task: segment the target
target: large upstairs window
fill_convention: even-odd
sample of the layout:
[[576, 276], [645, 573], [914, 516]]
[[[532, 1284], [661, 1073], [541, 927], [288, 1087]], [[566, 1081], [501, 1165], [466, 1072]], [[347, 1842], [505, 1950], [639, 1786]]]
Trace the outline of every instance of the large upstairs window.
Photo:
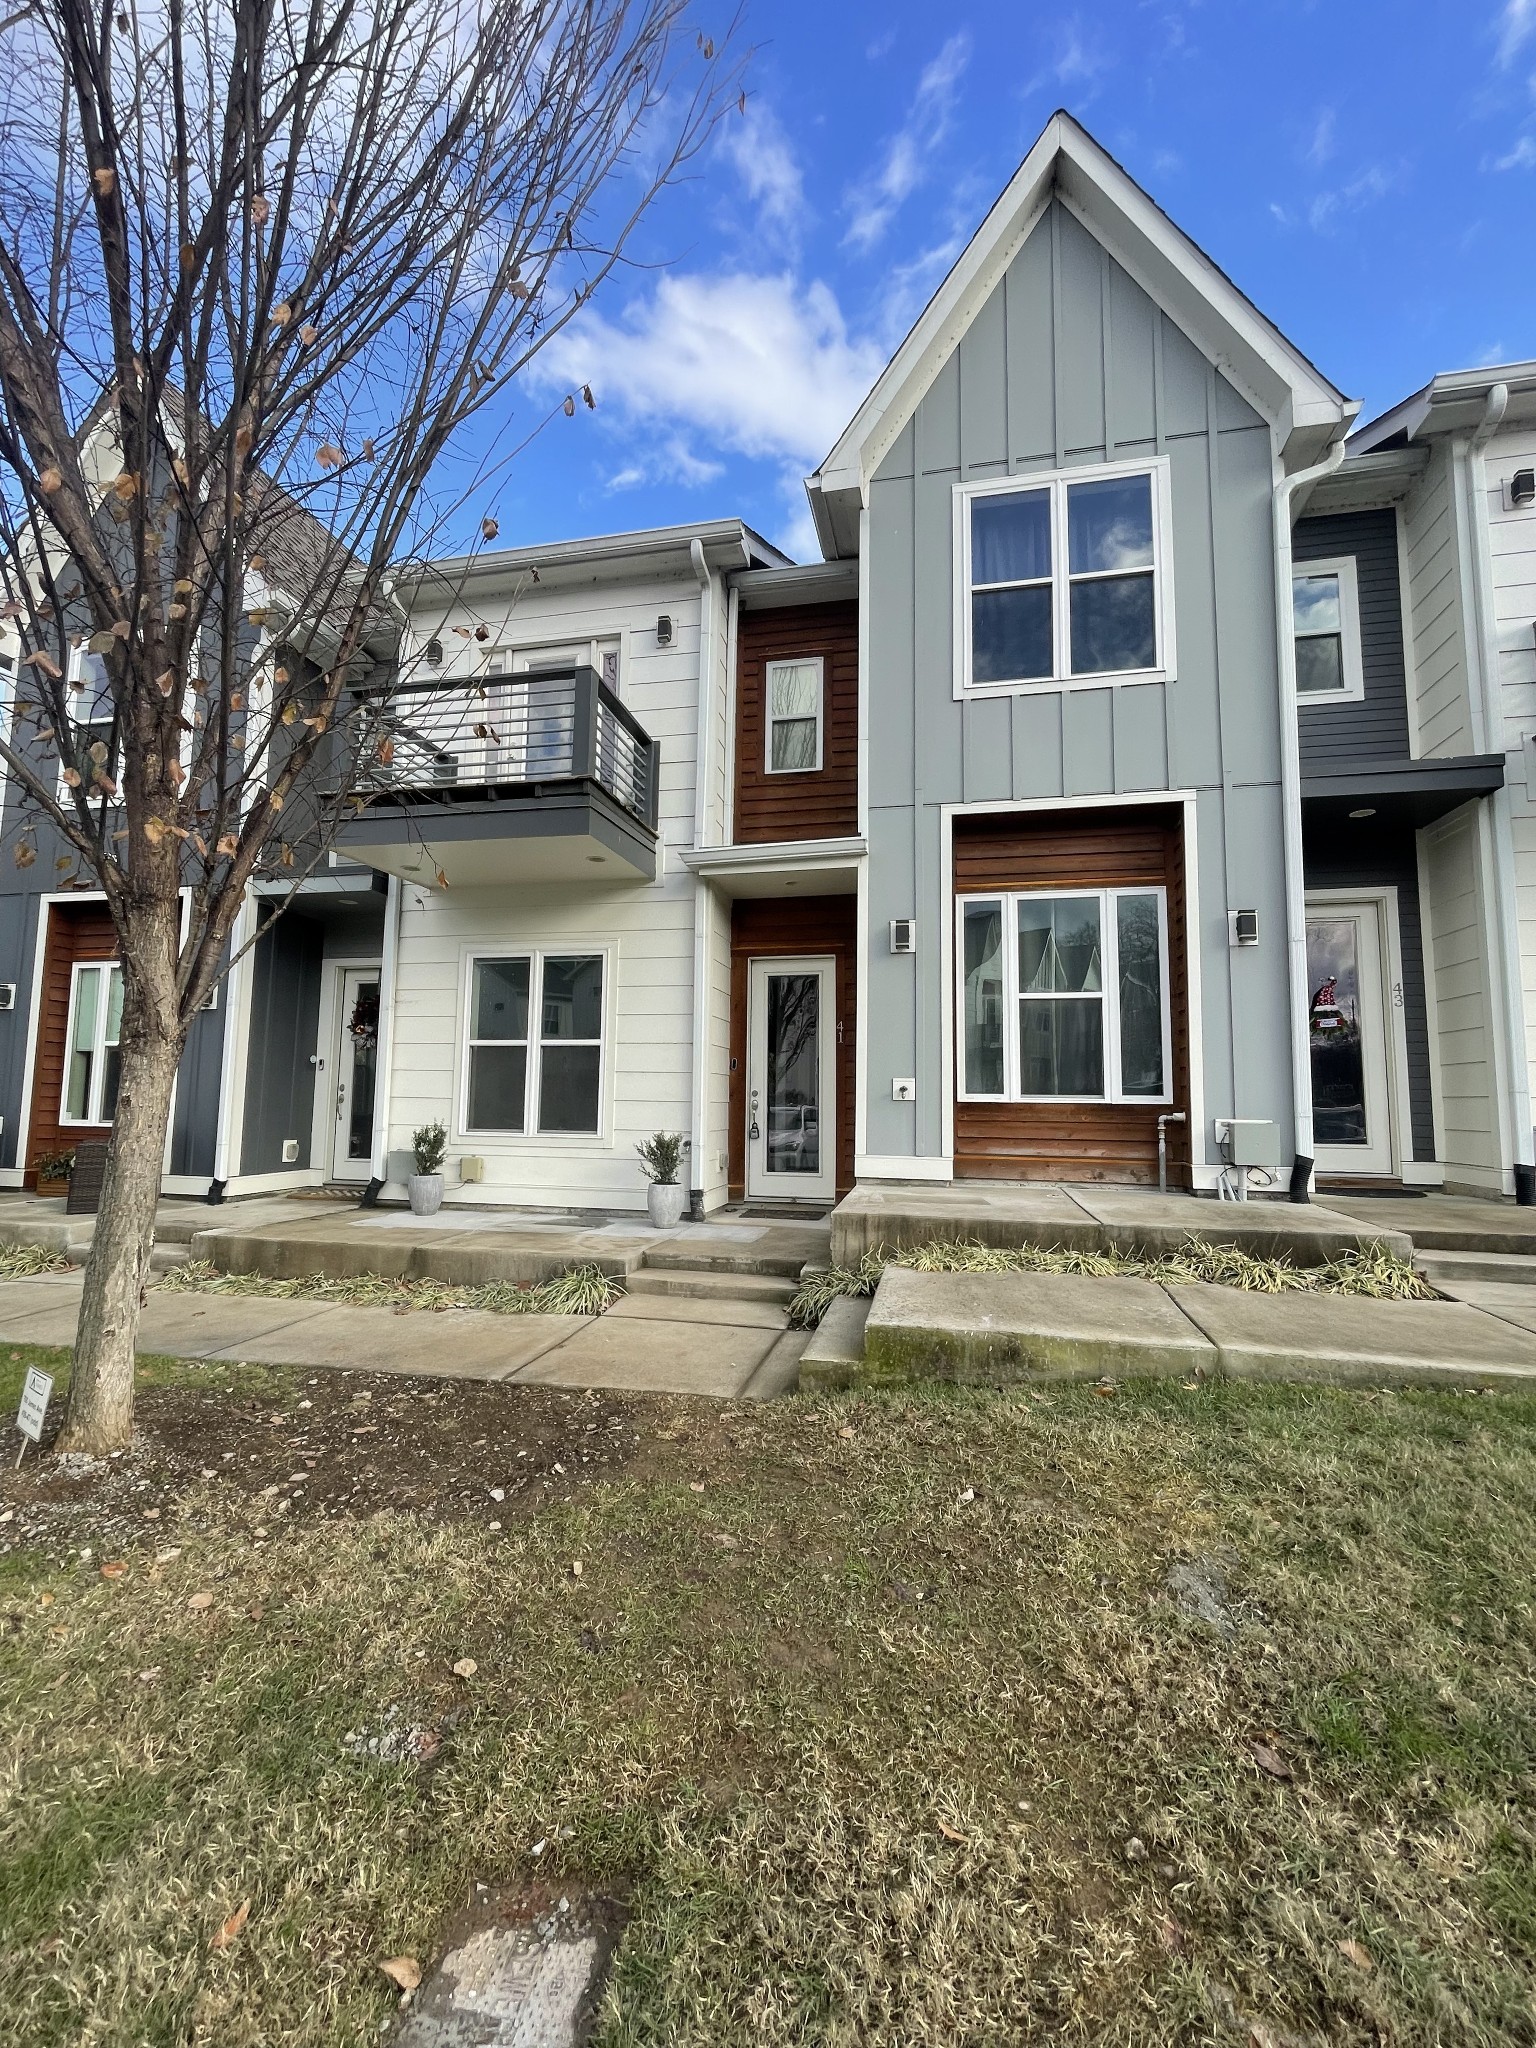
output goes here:
[[1167, 466], [1157, 464], [1084, 469], [963, 487], [957, 493], [957, 567], [961, 598], [957, 670], [961, 692], [998, 692], [1167, 676], [1172, 671], [1172, 616], [1166, 537]]

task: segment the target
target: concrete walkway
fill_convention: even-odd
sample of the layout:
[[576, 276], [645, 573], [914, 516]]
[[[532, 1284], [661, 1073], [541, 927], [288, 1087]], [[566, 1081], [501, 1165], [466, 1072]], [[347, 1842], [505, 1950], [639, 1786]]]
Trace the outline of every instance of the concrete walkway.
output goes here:
[[[311, 1300], [167, 1292], [151, 1288], [142, 1318], [139, 1350], [185, 1358], [350, 1369], [497, 1382], [706, 1395], [718, 1398], [769, 1399], [794, 1385], [806, 1333], [788, 1330], [781, 1305], [757, 1301], [698, 1301], [653, 1295], [628, 1296], [600, 1318], [498, 1314], [474, 1310], [412, 1311], [327, 1304]], [[0, 1283], [0, 1342], [68, 1346], [74, 1339], [81, 1284], [78, 1273]]]

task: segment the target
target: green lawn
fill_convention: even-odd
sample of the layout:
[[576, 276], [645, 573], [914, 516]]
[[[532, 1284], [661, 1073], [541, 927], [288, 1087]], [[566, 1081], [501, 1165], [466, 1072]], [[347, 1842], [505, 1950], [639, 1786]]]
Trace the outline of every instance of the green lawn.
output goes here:
[[[602, 1397], [568, 1404], [573, 1443], [622, 1407], [631, 1448], [490, 1527], [475, 1515], [274, 1516], [231, 1482], [191, 1480], [157, 1526], [111, 1554], [127, 1572], [20, 1551], [0, 1561], [0, 2036], [29, 2044], [372, 2044], [394, 2006], [379, 1958], [433, 1955], [438, 1927], [476, 1880], [616, 1890], [632, 1910], [598, 2040], [614, 2044], [963, 2043], [1503, 2044], [1536, 2042], [1536, 1399], [1171, 1384], [989, 1395], [944, 1391], [730, 1409]], [[167, 1402], [193, 1388], [217, 1443], [222, 1402], [253, 1412], [295, 1396], [291, 1378], [160, 1364], [147, 1375]], [[443, 1737], [431, 1763], [382, 1764], [349, 1755], [341, 1738], [393, 1708]], [[1169, 1596], [1169, 1566], [1198, 1560], [1235, 1621], [1229, 1638]], [[222, 1952], [209, 1939], [246, 1897], [250, 1921]], [[538, 1390], [477, 1389], [515, 1417]]]

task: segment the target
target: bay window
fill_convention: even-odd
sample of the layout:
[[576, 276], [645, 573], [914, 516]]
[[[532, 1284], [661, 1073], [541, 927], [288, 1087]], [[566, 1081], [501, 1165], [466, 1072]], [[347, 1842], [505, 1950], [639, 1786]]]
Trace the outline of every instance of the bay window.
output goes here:
[[604, 957], [600, 954], [529, 954], [470, 961], [462, 1128], [470, 1134], [598, 1134], [601, 1124]]
[[73, 966], [66, 1040], [66, 1066], [60, 1123], [64, 1125], [110, 1125], [115, 1114], [120, 1075], [119, 1043], [123, 996], [122, 971], [117, 962], [78, 962]]
[[1170, 1100], [1172, 1082], [1166, 896], [1162, 888], [1128, 887], [1091, 891], [1023, 892], [961, 897], [957, 902], [960, 1068], [959, 1093], [969, 1100], [1118, 1102]]
[[1081, 469], [960, 488], [957, 494], [957, 567], [962, 606], [957, 689], [998, 690], [1164, 675], [1172, 671], [1172, 623], [1165, 544], [1167, 471], [1157, 464]]

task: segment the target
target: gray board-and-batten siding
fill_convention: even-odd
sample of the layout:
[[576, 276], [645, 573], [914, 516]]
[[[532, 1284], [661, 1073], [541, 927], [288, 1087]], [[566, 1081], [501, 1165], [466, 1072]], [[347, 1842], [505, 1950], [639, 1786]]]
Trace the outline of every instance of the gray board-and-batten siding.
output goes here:
[[[1290, 1084], [1272, 534], [1272, 440], [1269, 426], [1060, 201], [1052, 201], [874, 475], [869, 522], [870, 921], [867, 1152], [892, 1157], [939, 1155], [942, 1110], [940, 912], [951, 878], [942, 872], [940, 806], [1193, 789], [1198, 797], [1197, 863], [1205, 1114], [1271, 1118], [1290, 1132]], [[953, 489], [957, 482], [1160, 454], [1170, 463], [1176, 680], [1076, 689], [954, 701]], [[889, 918], [915, 915], [926, 940], [914, 957], [891, 957], [881, 942]], [[1258, 909], [1262, 944], [1237, 951], [1228, 944], [1227, 906]], [[916, 1104], [891, 1102], [889, 1076], [918, 1076]]]

